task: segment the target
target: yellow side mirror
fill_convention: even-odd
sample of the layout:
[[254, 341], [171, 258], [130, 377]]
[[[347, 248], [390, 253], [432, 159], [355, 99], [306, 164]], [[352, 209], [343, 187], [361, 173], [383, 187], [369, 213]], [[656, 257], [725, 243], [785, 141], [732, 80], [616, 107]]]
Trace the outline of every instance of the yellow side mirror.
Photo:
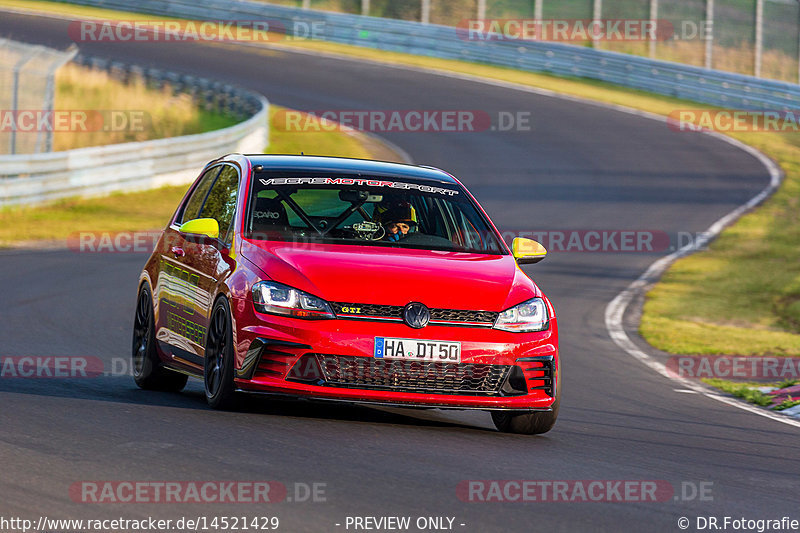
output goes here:
[[547, 251], [543, 245], [533, 240], [524, 238], [516, 237], [512, 243], [512, 253], [518, 264], [531, 264], [538, 263], [546, 257]]
[[194, 235], [202, 235], [216, 239], [219, 237], [219, 224], [216, 219], [208, 218], [201, 218], [184, 222], [179, 228], [179, 232]]

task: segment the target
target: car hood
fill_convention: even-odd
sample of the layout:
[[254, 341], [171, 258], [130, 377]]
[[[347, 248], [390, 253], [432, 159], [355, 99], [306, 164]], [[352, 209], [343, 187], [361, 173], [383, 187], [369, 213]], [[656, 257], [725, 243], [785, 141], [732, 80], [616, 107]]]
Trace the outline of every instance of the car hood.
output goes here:
[[500, 311], [539, 294], [538, 288], [517, 266], [512, 256], [346, 245], [318, 244], [301, 244], [271, 241], [243, 240], [240, 253], [261, 270], [262, 277], [292, 286], [330, 301], [365, 304], [404, 305], [413, 301], [421, 302], [432, 308]]

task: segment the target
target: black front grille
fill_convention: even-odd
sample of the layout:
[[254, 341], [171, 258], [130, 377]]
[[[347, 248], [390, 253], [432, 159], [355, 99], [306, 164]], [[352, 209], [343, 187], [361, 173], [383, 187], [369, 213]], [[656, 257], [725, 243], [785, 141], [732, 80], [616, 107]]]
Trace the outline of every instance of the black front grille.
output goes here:
[[498, 312], [460, 310], [438, 309], [431, 309], [431, 320], [461, 322], [494, 323], [498, 315]]
[[407, 392], [449, 394], [475, 396], [493, 396], [502, 394], [501, 389], [512, 366], [477, 364], [429, 362], [378, 359], [374, 358], [317, 354], [307, 354], [298, 360], [286, 379], [292, 381], [307, 381], [322, 386], [326, 386]]
[[[337, 316], [345, 317], [349, 316], [363, 318], [390, 319], [402, 320], [404, 306], [365, 304], [334, 302], [332, 304], [334, 312]], [[450, 309], [434, 309], [430, 310], [431, 315], [430, 319], [432, 323], [439, 322], [472, 323], [471, 324], [493, 325], [500, 313], [488, 311], [456, 310]]]

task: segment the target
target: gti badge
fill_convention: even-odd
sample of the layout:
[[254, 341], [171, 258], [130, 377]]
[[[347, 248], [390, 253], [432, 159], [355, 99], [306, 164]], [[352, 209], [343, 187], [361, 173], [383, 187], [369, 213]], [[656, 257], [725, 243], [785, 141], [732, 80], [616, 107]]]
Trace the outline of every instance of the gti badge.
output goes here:
[[417, 302], [411, 302], [405, 306], [403, 315], [405, 323], [409, 326], [416, 329], [424, 328], [428, 323], [430, 319], [430, 311], [424, 304]]

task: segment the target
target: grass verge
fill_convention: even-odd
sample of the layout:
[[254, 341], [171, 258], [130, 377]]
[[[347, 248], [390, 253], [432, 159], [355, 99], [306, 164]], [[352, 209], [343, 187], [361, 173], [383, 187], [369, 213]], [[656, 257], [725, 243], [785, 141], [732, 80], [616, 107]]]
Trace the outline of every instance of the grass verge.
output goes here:
[[[677, 354], [800, 355], [800, 263], [797, 259], [797, 251], [800, 247], [800, 135], [789, 133], [733, 133], [732, 136], [762, 151], [780, 164], [787, 175], [779, 191], [759, 208], [743, 217], [725, 232], [705, 251], [677, 261], [647, 296], [639, 332], [654, 347]], [[321, 53], [335, 53], [368, 60], [465, 74], [500, 80], [666, 115], [676, 109], [712, 109], [711, 107], [590, 80], [565, 78], [467, 62], [440, 59], [317, 41], [282, 41], [280, 47], [298, 48]], [[79, 12], [85, 16], [111, 17], [107, 12], [92, 14], [82, 7]], [[42, 9], [51, 3], [36, 2]], [[124, 18], [124, 14], [117, 13], [116, 18]], [[10, 0], [0, 0], [1, 6]]]
[[764, 407], [769, 406], [773, 399], [768, 395], [754, 388], [768, 386], [762, 383], [745, 383], [735, 382], [714, 378], [702, 379], [703, 382], [750, 403]]
[[[42, 207], [17, 207], [0, 210], [0, 247], [6, 247], [46, 242], [55, 245], [64, 246], [68, 237], [78, 232], [115, 232], [157, 230], [163, 228], [189, 185], [165, 187], [136, 193], [117, 193], [98, 198], [69, 198]], [[270, 110], [271, 126], [269, 153], [299, 153], [302, 149], [307, 154], [365, 158], [381, 157], [385, 159], [392, 159], [385, 148], [377, 145], [372, 139], [358, 132], [346, 131], [288, 132], [282, 128], [281, 121], [274, 118], [284, 109], [273, 105]]]
[[[157, 89], [148, 86], [144, 80], [134, 80], [127, 84], [113, 78], [106, 72], [68, 63], [57, 72], [54, 109], [71, 111], [98, 110], [104, 123], [93, 126], [90, 120], [85, 131], [56, 131], [53, 136], [53, 147], [56, 152], [78, 148], [147, 140], [200, 133], [232, 126], [238, 122], [235, 118], [199, 108], [189, 95], [173, 95], [169, 86]], [[115, 124], [109, 115], [111, 111], [123, 120]]]

